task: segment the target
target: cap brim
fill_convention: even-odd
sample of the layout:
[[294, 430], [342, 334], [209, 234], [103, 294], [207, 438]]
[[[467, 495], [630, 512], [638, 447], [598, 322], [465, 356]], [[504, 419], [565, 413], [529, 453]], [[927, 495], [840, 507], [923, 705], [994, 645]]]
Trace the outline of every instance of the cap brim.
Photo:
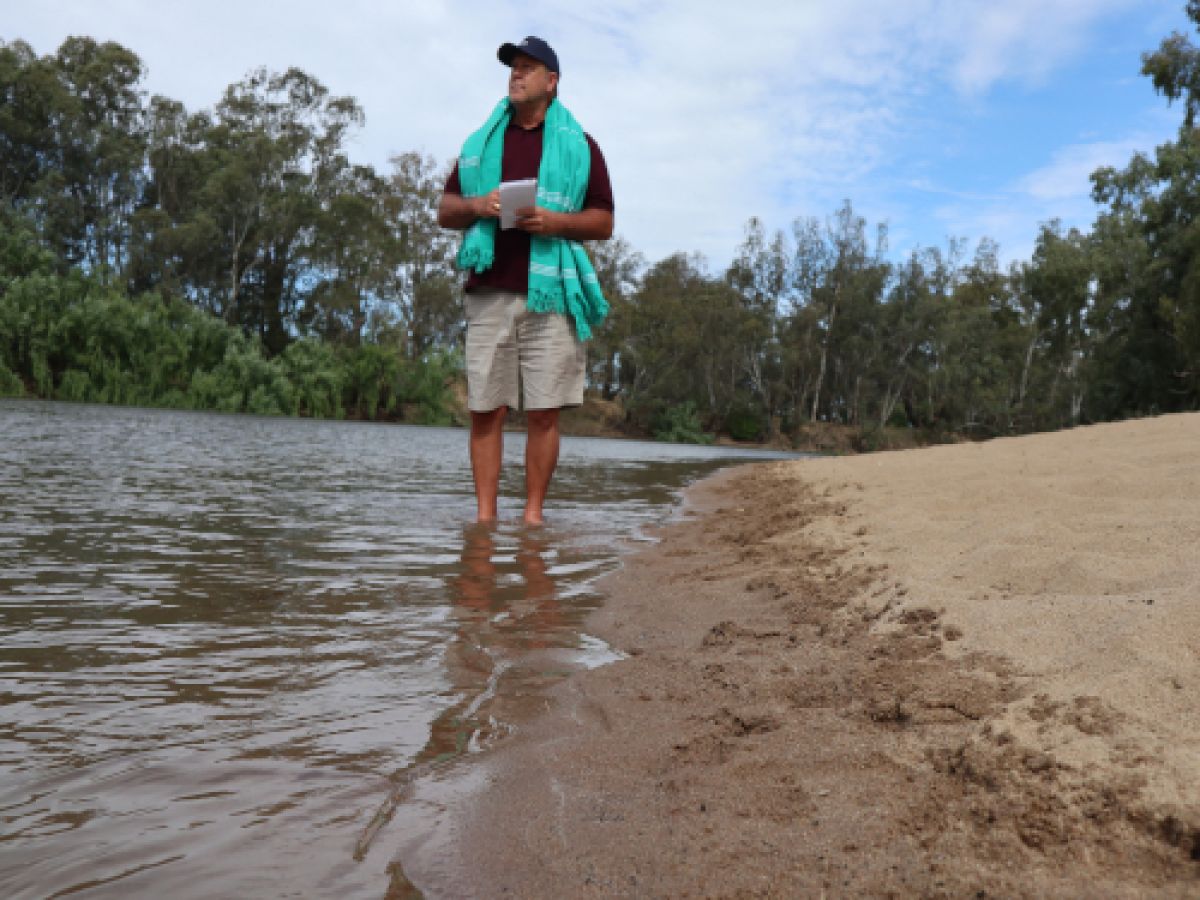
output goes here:
[[512, 43], [504, 43], [499, 49], [497, 53], [498, 60], [505, 65], [511, 67], [513, 59], [518, 51], [518, 47]]

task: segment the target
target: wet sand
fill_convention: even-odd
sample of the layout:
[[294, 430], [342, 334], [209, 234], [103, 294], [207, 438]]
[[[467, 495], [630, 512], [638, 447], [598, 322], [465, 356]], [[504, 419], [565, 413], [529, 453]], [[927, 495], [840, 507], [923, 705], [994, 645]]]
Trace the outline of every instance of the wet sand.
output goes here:
[[727, 472], [692, 489], [685, 517], [605, 584], [610, 598], [587, 627], [630, 656], [625, 661], [569, 678], [503, 742], [468, 770], [418, 784], [407, 810], [419, 826], [396, 860], [428, 897], [813, 896], [1200, 896], [1200, 414], [1088, 427], [1055, 434], [858, 457], [765, 464]]

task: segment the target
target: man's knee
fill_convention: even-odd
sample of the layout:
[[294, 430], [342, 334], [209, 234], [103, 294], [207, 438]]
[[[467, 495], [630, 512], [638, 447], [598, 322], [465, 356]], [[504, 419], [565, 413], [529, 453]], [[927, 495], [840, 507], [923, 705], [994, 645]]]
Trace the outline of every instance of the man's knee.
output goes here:
[[527, 411], [527, 425], [530, 430], [544, 431], [553, 429], [557, 425], [560, 411], [557, 409], [544, 409], [540, 410], [531, 410]]
[[502, 426], [507, 413], [507, 406], [501, 406], [496, 409], [484, 412], [471, 411], [470, 416], [472, 431], [476, 433], [484, 433], [496, 430]]

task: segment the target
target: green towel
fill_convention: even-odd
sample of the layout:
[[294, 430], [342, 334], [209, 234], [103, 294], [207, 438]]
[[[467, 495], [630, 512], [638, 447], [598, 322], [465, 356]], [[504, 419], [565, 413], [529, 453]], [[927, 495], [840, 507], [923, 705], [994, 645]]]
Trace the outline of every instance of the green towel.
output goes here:
[[[527, 303], [531, 312], [568, 314], [572, 319], [579, 339], [587, 341], [609, 311], [590, 259], [580, 242], [561, 238], [532, 235]], [[590, 172], [590, 149], [580, 124], [556, 98], [548, 108], [543, 128], [543, 150], [538, 175], [537, 205], [555, 212], [578, 212], [582, 207]], [[512, 115], [508, 98], [500, 101], [485, 124], [465, 140], [458, 164], [463, 197], [487, 194], [500, 184], [504, 134]], [[460, 269], [482, 272], [494, 265], [497, 218], [479, 219], [466, 230], [456, 259]]]

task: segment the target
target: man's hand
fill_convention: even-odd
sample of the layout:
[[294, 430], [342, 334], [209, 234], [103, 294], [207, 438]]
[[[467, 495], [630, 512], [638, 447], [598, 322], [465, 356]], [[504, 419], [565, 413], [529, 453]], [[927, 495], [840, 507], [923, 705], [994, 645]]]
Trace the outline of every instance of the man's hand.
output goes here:
[[501, 209], [499, 187], [485, 195], [481, 195], [471, 198], [473, 210], [477, 218], [499, 218]]
[[517, 216], [516, 227], [529, 233], [581, 241], [592, 240], [606, 240], [611, 237], [613, 229], [613, 216], [611, 212], [601, 209], [591, 208], [572, 213], [551, 211], [537, 206], [520, 208], [516, 212]]
[[468, 198], [456, 193], [444, 193], [439, 205], [437, 222], [441, 227], [462, 230], [467, 228], [480, 219], [500, 217], [499, 188], [487, 194]]
[[[613, 215], [609, 211], [593, 208], [571, 213], [551, 211], [538, 206], [522, 207], [516, 211], [516, 228], [531, 234], [582, 241], [593, 240], [607, 240], [613, 234]], [[500, 216], [499, 188], [487, 194], [468, 198], [458, 194], [444, 193], [439, 206], [437, 222], [441, 227], [461, 230], [466, 229], [479, 219], [496, 218]]]
[[556, 227], [559, 214], [537, 206], [520, 208], [516, 210], [516, 227], [529, 233], [549, 236], [558, 233]]

